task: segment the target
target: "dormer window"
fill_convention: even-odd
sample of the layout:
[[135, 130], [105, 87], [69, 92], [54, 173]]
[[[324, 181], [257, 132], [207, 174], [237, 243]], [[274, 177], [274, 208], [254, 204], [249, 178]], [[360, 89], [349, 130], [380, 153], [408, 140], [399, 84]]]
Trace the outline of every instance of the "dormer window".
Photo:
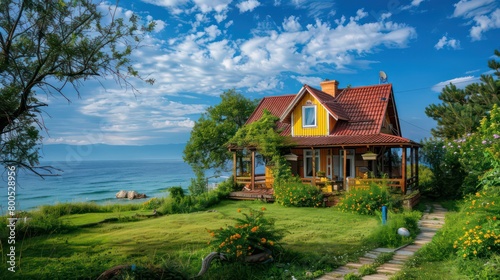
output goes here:
[[317, 123], [316, 111], [316, 107], [315, 105], [312, 105], [308, 106], [303, 106], [302, 109], [302, 123], [303, 127], [316, 127]]

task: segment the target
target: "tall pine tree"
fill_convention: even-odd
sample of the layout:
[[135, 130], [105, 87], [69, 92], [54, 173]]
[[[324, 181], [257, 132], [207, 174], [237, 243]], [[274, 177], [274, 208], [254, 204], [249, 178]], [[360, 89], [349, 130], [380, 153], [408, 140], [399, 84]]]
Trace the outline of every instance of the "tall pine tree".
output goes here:
[[[429, 105], [425, 110], [426, 115], [437, 121], [437, 127], [431, 131], [434, 137], [453, 139], [457, 138], [465, 134], [474, 132], [480, 124], [480, 121], [495, 104], [500, 105], [500, 69], [500, 63], [493, 59], [488, 61], [488, 65], [494, 72], [496, 78], [492, 75], [481, 75], [480, 82], [468, 85], [465, 89], [461, 89], [452, 84], [445, 87], [439, 96], [442, 103]], [[500, 59], [500, 52], [495, 50], [496, 57]]]

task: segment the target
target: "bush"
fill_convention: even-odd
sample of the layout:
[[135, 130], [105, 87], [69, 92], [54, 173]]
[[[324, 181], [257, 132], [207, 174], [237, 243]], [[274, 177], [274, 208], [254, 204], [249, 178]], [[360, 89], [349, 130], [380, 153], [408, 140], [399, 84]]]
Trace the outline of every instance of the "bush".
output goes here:
[[231, 177], [224, 181], [218, 184], [217, 189], [217, 190], [222, 196], [226, 196], [230, 194], [231, 192], [241, 190], [241, 186], [240, 186], [234, 182], [234, 179], [231, 175]]
[[[284, 236], [284, 230], [274, 228], [274, 220], [265, 218], [264, 215], [265, 207], [260, 211], [250, 209], [249, 214], [243, 213], [244, 218], [240, 219], [236, 219], [237, 222], [235, 226], [229, 226], [226, 228], [222, 228], [215, 230], [207, 230], [213, 238], [210, 243], [217, 252], [224, 254], [229, 261], [233, 261], [245, 262], [246, 257], [255, 254], [263, 252], [269, 252], [274, 255], [281, 252], [279, 242]], [[237, 212], [242, 212], [239, 208]]]
[[343, 212], [351, 212], [366, 215], [374, 215], [376, 211], [381, 211], [382, 206], [386, 205], [390, 209], [395, 209], [401, 201], [393, 198], [387, 186], [380, 186], [373, 183], [367, 188], [359, 188], [353, 189], [346, 193], [341, 197], [340, 202], [335, 206]]
[[320, 190], [316, 187], [308, 184], [298, 183], [288, 183], [274, 187], [274, 193], [275, 201], [280, 204], [285, 206], [304, 207], [318, 207], [322, 205], [323, 196]]
[[[395, 213], [391, 211], [388, 214], [388, 216], [386, 224], [380, 226], [367, 238], [365, 242], [380, 247], [385, 247], [396, 248], [408, 243], [412, 241], [416, 236], [419, 233], [418, 222], [422, 214], [421, 212], [414, 211], [410, 211], [399, 213]], [[397, 234], [397, 230], [402, 227], [407, 228], [410, 233], [410, 237], [405, 237]]]
[[473, 195], [469, 196], [464, 200], [464, 204], [461, 211], [466, 218], [465, 224], [462, 228], [463, 232], [462, 236], [455, 240], [453, 247], [457, 249], [457, 256], [464, 258], [486, 258], [495, 253], [500, 253], [500, 215], [500, 197], [491, 191], [484, 191]]
[[172, 187], [168, 188], [169, 193], [171, 198], [175, 200], [176, 201], [180, 201], [184, 196], [184, 190], [179, 186], [175, 186], [177, 187]]

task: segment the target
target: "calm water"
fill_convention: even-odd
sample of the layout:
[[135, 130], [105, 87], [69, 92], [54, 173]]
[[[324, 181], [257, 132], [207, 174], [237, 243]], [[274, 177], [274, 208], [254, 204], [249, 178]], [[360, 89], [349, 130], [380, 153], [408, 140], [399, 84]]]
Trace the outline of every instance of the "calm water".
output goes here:
[[[125, 161], [91, 161], [69, 162], [57, 162], [43, 163], [63, 170], [61, 176], [41, 178], [35, 175], [19, 172], [17, 179], [16, 192], [16, 210], [27, 210], [32, 209], [40, 205], [53, 204], [60, 202], [81, 202], [92, 201], [100, 203], [116, 203], [115, 194], [121, 190], [134, 190], [140, 193], [144, 193], [149, 197], [161, 197], [169, 194], [164, 190], [173, 186], [180, 186], [187, 190], [191, 179], [194, 175], [189, 165], [181, 160], [136, 160]], [[0, 213], [5, 214], [7, 207], [7, 181], [6, 172], [2, 172], [2, 178], [0, 182]], [[223, 180], [223, 178], [209, 180], [211, 182]], [[123, 203], [131, 202], [119, 200]], [[143, 199], [138, 201], [142, 202], [147, 201]]]

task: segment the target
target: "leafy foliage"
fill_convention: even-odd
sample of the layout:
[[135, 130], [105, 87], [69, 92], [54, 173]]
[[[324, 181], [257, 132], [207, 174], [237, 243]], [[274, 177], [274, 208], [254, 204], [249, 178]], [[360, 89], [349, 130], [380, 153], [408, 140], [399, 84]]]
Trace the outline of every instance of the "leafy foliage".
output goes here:
[[[137, 16], [132, 15], [126, 19], [115, 17], [115, 8], [110, 6], [108, 13], [99, 11], [98, 4], [91, 0], [73, 1], [59, 1], [8, 0], [0, 2], [0, 34], [5, 35], [0, 37], [0, 118], [0, 147], [1, 163], [5, 165], [16, 164], [38, 173], [34, 167], [38, 162], [37, 146], [41, 139], [38, 131], [44, 127], [40, 114], [40, 108], [48, 105], [38, 99], [37, 93], [59, 94], [66, 98], [64, 92], [69, 84], [76, 93], [84, 80], [112, 76], [124, 86], [134, 88], [128, 79], [131, 75], [140, 78], [138, 73], [132, 66], [129, 56], [133, 49], [137, 48], [143, 36], [154, 28], [154, 24], [141, 25]], [[153, 78], [145, 81], [153, 84]]]
[[322, 206], [323, 196], [320, 190], [315, 186], [298, 182], [290, 182], [292, 183], [281, 184], [274, 187], [274, 195], [276, 203], [286, 206], [301, 207], [317, 207]]
[[184, 190], [179, 186], [175, 187], [170, 187], [168, 190], [171, 198], [172, 198], [177, 201], [180, 201], [184, 196]]
[[[245, 262], [245, 257], [255, 254], [268, 251], [275, 255], [281, 251], [280, 247], [278, 242], [284, 237], [285, 230], [274, 228], [274, 220], [265, 218], [264, 215], [265, 208], [264, 207], [259, 211], [250, 208], [248, 214], [242, 213], [245, 218], [238, 218], [235, 226], [230, 226], [223, 228], [208, 231], [213, 238], [210, 243], [217, 252], [224, 253], [229, 261], [236, 261]], [[239, 208], [237, 212], [242, 212]]]
[[[389, 211], [387, 220], [386, 224], [378, 227], [366, 240], [367, 244], [372, 244], [373, 246], [397, 248], [412, 241], [416, 236], [419, 232], [418, 223], [422, 214], [417, 211], [405, 211], [400, 213], [396, 213], [393, 211]], [[410, 237], [405, 237], [397, 234], [397, 230], [402, 227], [407, 229], [410, 233]]]
[[355, 188], [344, 194], [340, 201], [336, 206], [343, 212], [349, 212], [358, 213], [364, 215], [374, 215], [377, 211], [381, 211], [382, 206], [386, 205], [390, 209], [397, 206], [396, 201], [392, 197], [389, 189], [387, 186], [383, 186], [372, 183], [368, 188]]
[[280, 119], [269, 112], [270, 111], [265, 110], [262, 116], [259, 120], [246, 125], [239, 129], [233, 138], [228, 141], [228, 143], [242, 147], [255, 147], [265, 158], [272, 159], [275, 155], [279, 155], [280, 148], [286, 147], [288, 144], [288, 138], [279, 134], [280, 131], [276, 128], [276, 122]]
[[231, 154], [228, 150], [226, 144], [244, 124], [257, 105], [257, 101], [248, 99], [233, 89], [224, 92], [221, 96], [221, 101], [218, 105], [209, 107], [205, 113], [196, 122], [191, 132], [190, 138], [185, 148], [183, 157], [184, 161], [191, 165], [194, 171], [203, 173], [204, 170], [213, 169], [220, 170], [224, 168], [227, 161], [231, 159]]
[[469, 133], [457, 139], [448, 141], [434, 140], [428, 140], [424, 145], [423, 150], [424, 160], [429, 163], [434, 175], [433, 178], [434, 193], [443, 197], [453, 198], [460, 197], [464, 195], [474, 193], [484, 188], [498, 188], [500, 182], [500, 109], [497, 105], [493, 105], [489, 115], [481, 120], [479, 129], [474, 133]]
[[[500, 63], [494, 60], [489, 60], [488, 65], [495, 73], [497, 80], [491, 75], [481, 75], [480, 82], [469, 85], [464, 89], [458, 89], [455, 85], [451, 84], [445, 87], [438, 98], [443, 102], [440, 104], [432, 104], [426, 107], [425, 113], [430, 117], [437, 121], [437, 128], [432, 130], [433, 137], [440, 137], [448, 139], [455, 139], [469, 133], [473, 133], [480, 124], [480, 120], [483, 118], [484, 114], [492, 108], [494, 104], [500, 105], [500, 82], [497, 77], [500, 77]], [[500, 59], [500, 52], [495, 49], [495, 55]]]
[[469, 196], [464, 202], [461, 213], [465, 214], [466, 219], [465, 224], [462, 228], [463, 232], [462, 236], [455, 240], [454, 246], [457, 250], [457, 256], [464, 258], [489, 257], [494, 253], [500, 253], [500, 215], [500, 192], [496, 191], [488, 191], [478, 192], [474, 195]]

